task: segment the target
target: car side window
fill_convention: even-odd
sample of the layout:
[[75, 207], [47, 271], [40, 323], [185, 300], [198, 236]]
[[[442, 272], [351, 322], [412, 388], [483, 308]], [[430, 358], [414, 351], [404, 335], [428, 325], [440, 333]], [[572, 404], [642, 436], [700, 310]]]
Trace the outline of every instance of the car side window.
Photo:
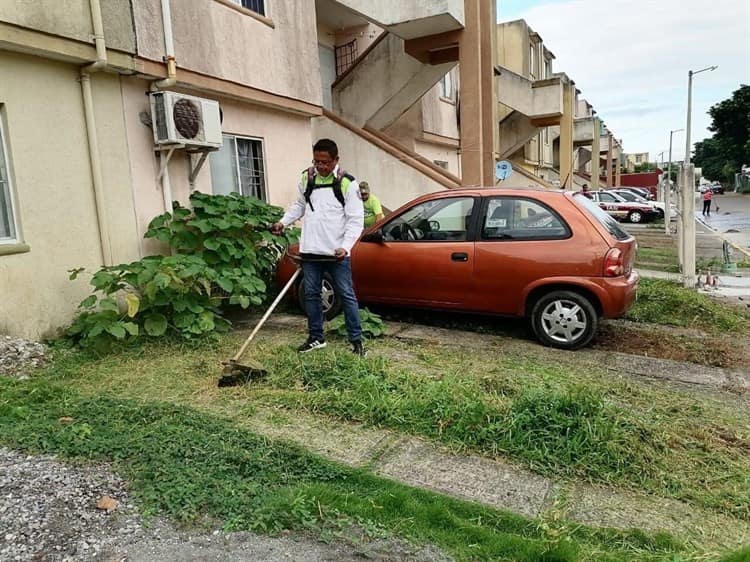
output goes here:
[[383, 226], [383, 236], [385, 241], [467, 241], [468, 227], [474, 206], [474, 197], [453, 197], [436, 199], [415, 205]]
[[481, 235], [484, 240], [525, 240], [558, 239], [570, 237], [570, 229], [557, 213], [539, 201], [528, 198], [498, 197], [488, 200], [487, 208], [483, 221]]
[[617, 202], [616, 198], [610, 194], [602, 193], [599, 194], [600, 198], [600, 201], [609, 203], [613, 203]]

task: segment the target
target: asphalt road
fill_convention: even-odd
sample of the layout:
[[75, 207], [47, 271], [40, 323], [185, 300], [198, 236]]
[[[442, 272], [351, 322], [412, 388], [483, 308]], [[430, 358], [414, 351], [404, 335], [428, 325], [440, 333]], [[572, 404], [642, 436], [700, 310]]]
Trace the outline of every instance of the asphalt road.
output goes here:
[[702, 201], [696, 201], [696, 218], [707, 227], [716, 232], [735, 245], [738, 251], [742, 251], [750, 258], [750, 194], [726, 193], [722, 195], [714, 195], [710, 217], [703, 217], [701, 212], [702, 206]]

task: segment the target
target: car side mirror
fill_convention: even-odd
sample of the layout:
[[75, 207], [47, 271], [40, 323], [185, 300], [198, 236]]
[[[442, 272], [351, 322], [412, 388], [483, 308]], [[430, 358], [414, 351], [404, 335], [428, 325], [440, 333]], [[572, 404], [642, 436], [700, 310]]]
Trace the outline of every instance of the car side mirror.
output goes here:
[[368, 233], [363, 236], [361, 240], [362, 242], [379, 243], [383, 243], [384, 237], [382, 229], [378, 229], [374, 231], [369, 233]]

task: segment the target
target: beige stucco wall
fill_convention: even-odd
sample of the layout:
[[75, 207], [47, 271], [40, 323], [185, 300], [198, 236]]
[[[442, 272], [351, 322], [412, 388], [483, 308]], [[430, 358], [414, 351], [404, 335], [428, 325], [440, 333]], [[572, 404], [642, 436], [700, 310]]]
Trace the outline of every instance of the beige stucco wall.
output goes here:
[[442, 185], [433, 180], [386, 152], [364, 140], [349, 130], [340, 126], [324, 117], [312, 119], [314, 137], [329, 137], [336, 141], [339, 147], [342, 166], [352, 173], [357, 179], [368, 181], [373, 191], [378, 197], [383, 205], [393, 210], [419, 195], [446, 189]]
[[276, 205], [286, 206], [298, 196], [297, 186], [302, 170], [310, 166], [312, 158], [312, 144], [318, 139], [313, 138], [310, 119], [264, 108], [228, 101], [221, 101], [225, 116], [223, 126], [224, 132], [228, 134], [257, 137], [263, 139], [266, 162], [266, 174], [269, 202]]
[[[63, 2], [56, 0], [2, 0], [0, 4], [0, 21], [69, 38], [88, 43], [92, 43], [93, 30], [89, 0], [67, 0]], [[102, 16], [107, 47], [131, 53], [135, 52], [135, 35], [130, 4], [130, 0], [101, 0]]]
[[460, 177], [460, 158], [458, 153], [458, 149], [424, 141], [416, 141], [414, 150], [431, 161], [443, 161], [448, 162], [448, 166], [447, 170], [456, 176]]
[[[96, 270], [101, 263], [99, 238], [91, 178], [81, 91], [77, 67], [33, 57], [0, 52], [0, 101], [6, 126], [7, 142], [12, 162], [23, 240], [32, 249], [27, 253], [0, 256], [0, 333], [33, 338], [53, 335], [55, 329], [71, 320], [76, 305], [89, 292], [86, 277], [71, 283], [66, 270], [81, 266]], [[137, 256], [133, 210], [118, 77], [101, 74], [92, 78], [104, 179], [105, 200], [115, 261], [129, 261]]]
[[[322, 105], [314, 0], [280, 0], [269, 3], [269, 15], [275, 27], [215, 0], [180, 0], [178, 9], [172, 6], [172, 22], [176, 60], [178, 67], [229, 80], [244, 85], [318, 105]], [[164, 54], [160, 0], [138, 0], [134, 6], [139, 56], [160, 62]]]
[[[429, 90], [422, 98], [423, 130], [426, 132], [454, 139], [460, 139], [460, 134], [457, 117], [457, 106], [456, 104], [441, 97], [441, 86], [439, 82]], [[450, 72], [454, 89], [454, 95], [458, 87], [458, 71], [455, 67]]]
[[[264, 146], [267, 188], [270, 204], [285, 205], [291, 202], [296, 195], [296, 184], [301, 170], [309, 165], [312, 155], [312, 139], [309, 118], [213, 96], [212, 98], [220, 102], [224, 117], [222, 126], [224, 134], [261, 138]], [[164, 206], [161, 181], [157, 181], [160, 165], [158, 154], [153, 151], [153, 138], [151, 128], [143, 125], [139, 117], [140, 112], [149, 112], [148, 98], [143, 94], [149, 86], [147, 82], [134, 78], [123, 78], [123, 101], [133, 181], [133, 189], [138, 226], [141, 237], [146, 232], [148, 223], [156, 216], [164, 212]], [[189, 203], [190, 188], [188, 175], [189, 165], [184, 151], [176, 151], [171, 158], [168, 169], [173, 200], [185, 205]], [[210, 165], [208, 159], [201, 168], [195, 181], [195, 190], [207, 193], [212, 193]], [[163, 251], [162, 244], [150, 239], [141, 241], [141, 251], [144, 256]]]
[[498, 64], [516, 73], [527, 77], [529, 42], [528, 27], [523, 20], [516, 20], [516, 21], [498, 24], [497, 28], [496, 43], [496, 53]]

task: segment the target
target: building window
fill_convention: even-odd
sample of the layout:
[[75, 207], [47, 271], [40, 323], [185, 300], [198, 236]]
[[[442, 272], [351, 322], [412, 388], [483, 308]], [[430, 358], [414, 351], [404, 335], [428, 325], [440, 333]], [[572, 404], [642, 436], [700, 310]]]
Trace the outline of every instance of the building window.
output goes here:
[[228, 135], [224, 135], [222, 148], [218, 151], [210, 154], [210, 165], [213, 194], [221, 194], [238, 193], [244, 196], [252, 196], [265, 201], [267, 200], [266, 178], [263, 144], [262, 139]]
[[5, 144], [5, 139], [2, 120], [0, 120], [0, 244], [5, 243], [14, 243], [18, 241], [16, 220], [15, 215], [13, 197], [13, 192], [10, 177], [10, 168], [7, 148]]
[[537, 74], [536, 71], [536, 46], [533, 42], [530, 44], [529, 55], [529, 72], [531, 79], [535, 79]]
[[450, 73], [446, 73], [443, 77], [440, 82], [440, 93], [441, 97], [453, 100], [453, 91], [452, 78]]
[[357, 57], [357, 40], [355, 39], [347, 43], [336, 47], [335, 48], [335, 54], [336, 76], [340, 76], [348, 70]]
[[551, 60], [547, 59], [545, 59], [545, 69], [544, 78], [550, 78], [552, 75], [552, 64]]
[[265, 8], [265, 0], [231, 0], [235, 3], [247, 9], [257, 13], [264, 16], [266, 15]]

